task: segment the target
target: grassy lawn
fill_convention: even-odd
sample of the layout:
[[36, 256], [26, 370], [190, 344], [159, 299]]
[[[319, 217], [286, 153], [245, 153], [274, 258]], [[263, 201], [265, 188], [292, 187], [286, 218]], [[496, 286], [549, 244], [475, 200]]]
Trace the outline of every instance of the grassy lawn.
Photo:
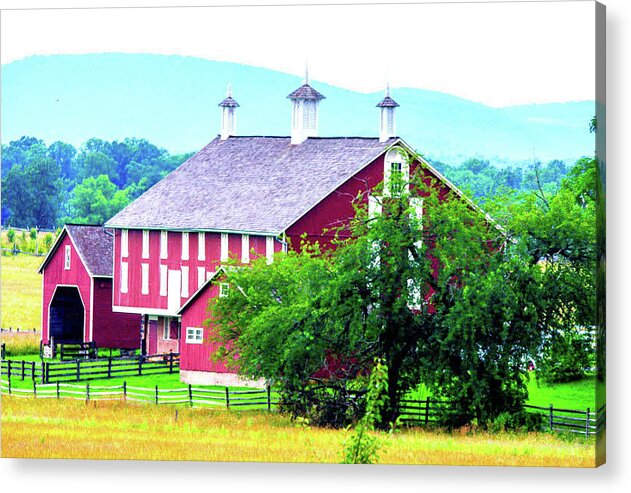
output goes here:
[[[2, 396], [2, 457], [166, 460], [301, 462], [340, 462], [343, 443], [348, 436], [348, 431], [302, 427], [275, 413], [253, 412], [232, 412], [169, 406], [165, 407], [93, 401], [88, 405], [79, 401], [50, 399], [46, 401]], [[418, 430], [403, 430], [393, 434], [379, 434], [382, 446], [379, 452], [379, 462], [386, 464], [426, 464], [591, 467], [595, 464], [594, 440], [572, 440], [545, 433], [513, 434], [494, 434], [475, 432], [450, 434]]]
[[27, 255], [7, 256], [1, 255], [0, 260], [0, 297], [1, 327], [8, 327], [30, 329], [35, 328], [41, 330], [41, 303], [42, 295], [41, 290], [42, 280], [37, 270], [44, 258]]

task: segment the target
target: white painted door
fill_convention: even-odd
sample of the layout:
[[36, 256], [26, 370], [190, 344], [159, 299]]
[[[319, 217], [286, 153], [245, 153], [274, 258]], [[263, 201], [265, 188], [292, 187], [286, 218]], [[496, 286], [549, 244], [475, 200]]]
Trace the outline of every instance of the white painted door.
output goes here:
[[181, 294], [181, 272], [178, 270], [168, 270], [168, 310], [170, 313], [174, 313], [180, 308]]

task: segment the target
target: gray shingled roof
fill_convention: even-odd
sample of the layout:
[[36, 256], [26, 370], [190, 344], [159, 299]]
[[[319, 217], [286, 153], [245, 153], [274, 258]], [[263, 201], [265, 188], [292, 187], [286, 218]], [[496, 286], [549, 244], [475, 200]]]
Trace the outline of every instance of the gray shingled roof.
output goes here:
[[385, 96], [384, 99], [377, 104], [376, 107], [399, 107], [400, 105], [389, 96]]
[[287, 96], [287, 98], [292, 99], [310, 99], [317, 100], [326, 99], [323, 95], [314, 89], [307, 83], [305, 83], [300, 87]]
[[291, 137], [231, 137], [222, 141], [218, 137], [106, 223], [107, 227], [185, 230], [205, 230], [279, 234], [284, 231], [323, 199], [382, 153], [398, 139], [394, 138], [382, 143], [376, 138], [309, 138], [299, 145], [291, 145]]
[[[112, 277], [113, 236], [111, 231], [106, 231], [104, 227], [100, 226], [82, 225], [65, 225], [65, 231], [69, 235], [90, 275], [98, 277]], [[59, 244], [62, 237], [65, 233], [62, 233], [49, 253], [37, 271], [41, 273], [52, 257], [54, 252]]]
[[230, 96], [227, 96], [227, 97], [217, 105], [220, 107], [237, 107], [241, 106]]

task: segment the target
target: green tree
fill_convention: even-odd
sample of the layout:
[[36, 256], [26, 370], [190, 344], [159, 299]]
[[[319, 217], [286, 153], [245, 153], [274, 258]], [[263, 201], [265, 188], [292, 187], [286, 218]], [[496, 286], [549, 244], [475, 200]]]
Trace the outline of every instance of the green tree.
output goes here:
[[86, 150], [90, 147], [86, 145], [84, 149], [77, 157], [77, 180], [80, 182], [90, 177], [97, 177], [101, 175], [106, 175], [110, 180], [114, 180], [118, 178], [117, 164], [115, 160], [102, 151], [98, 151]]
[[126, 191], [118, 189], [109, 179], [107, 175], [101, 175], [95, 178], [91, 177], [87, 178], [73, 189], [69, 202], [70, 222], [86, 224], [102, 224], [126, 206], [130, 202]]

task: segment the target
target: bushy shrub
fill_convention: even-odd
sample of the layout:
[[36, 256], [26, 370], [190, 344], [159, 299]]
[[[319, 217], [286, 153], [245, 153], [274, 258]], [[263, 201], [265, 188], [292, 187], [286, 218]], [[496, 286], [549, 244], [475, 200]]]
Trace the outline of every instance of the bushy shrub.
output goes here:
[[595, 353], [591, 333], [585, 330], [576, 328], [562, 332], [555, 333], [547, 343], [537, 369], [537, 377], [548, 383], [563, 383], [583, 379], [587, 370], [594, 366]]
[[14, 243], [16, 234], [15, 230], [13, 228], [9, 228], [8, 232], [7, 233], [7, 238], [9, 243]]

